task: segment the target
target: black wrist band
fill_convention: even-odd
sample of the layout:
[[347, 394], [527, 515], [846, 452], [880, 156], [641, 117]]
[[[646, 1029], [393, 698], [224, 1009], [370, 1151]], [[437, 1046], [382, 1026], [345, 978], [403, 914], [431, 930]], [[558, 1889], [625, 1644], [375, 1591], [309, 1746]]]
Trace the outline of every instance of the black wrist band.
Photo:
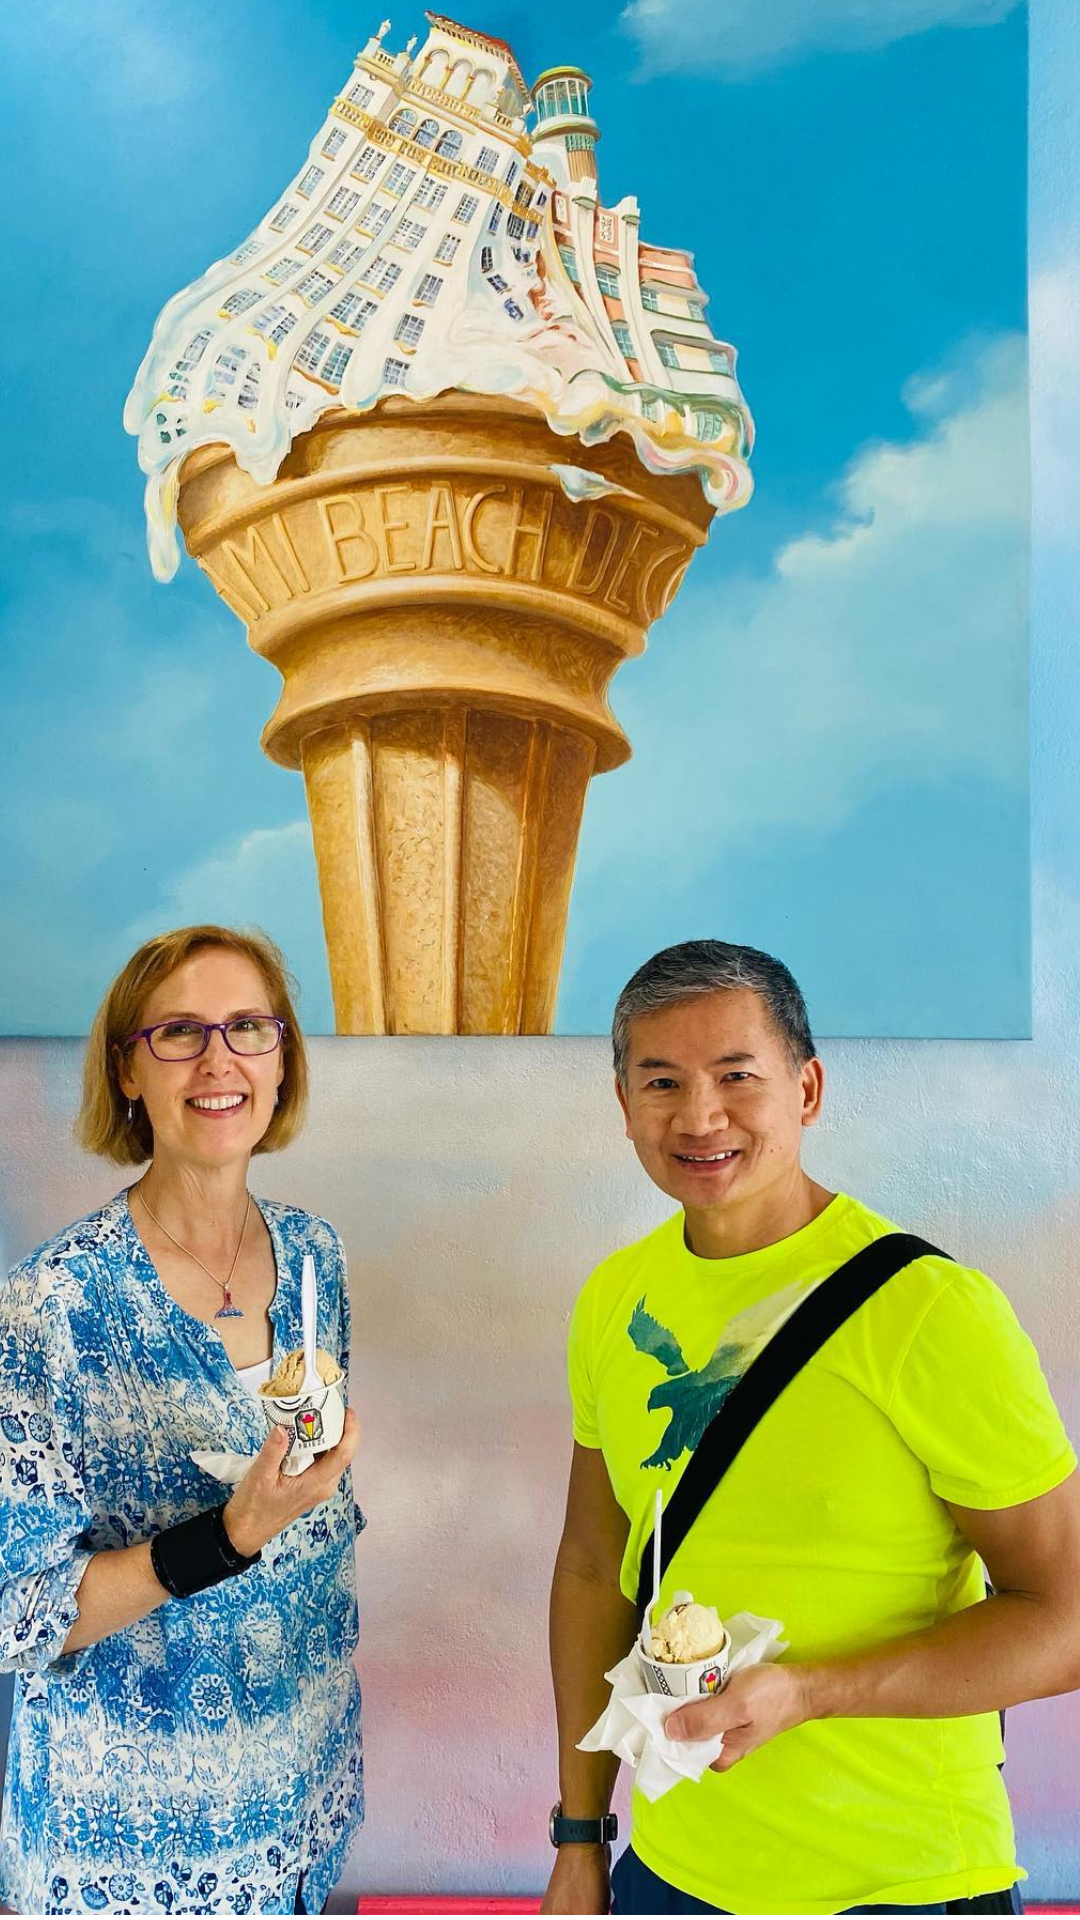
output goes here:
[[245, 1571], [261, 1559], [261, 1551], [249, 1557], [241, 1554], [231, 1542], [223, 1519], [224, 1505], [196, 1515], [157, 1534], [150, 1542], [151, 1565], [158, 1580], [173, 1597], [186, 1598]]

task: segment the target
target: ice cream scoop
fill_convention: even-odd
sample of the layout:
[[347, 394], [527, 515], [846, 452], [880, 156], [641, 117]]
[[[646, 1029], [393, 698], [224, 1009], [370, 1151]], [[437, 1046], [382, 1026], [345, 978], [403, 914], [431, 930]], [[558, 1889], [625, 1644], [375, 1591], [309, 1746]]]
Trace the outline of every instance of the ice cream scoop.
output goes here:
[[[291, 1398], [300, 1394], [304, 1379], [304, 1351], [302, 1346], [286, 1355], [271, 1378], [259, 1389], [263, 1396], [276, 1398]], [[329, 1353], [320, 1348], [315, 1356], [317, 1374], [323, 1385], [330, 1385], [343, 1378], [341, 1368]]]
[[651, 1628], [650, 1651], [653, 1659], [667, 1663], [691, 1662], [707, 1658], [720, 1650], [724, 1641], [725, 1629], [715, 1608], [689, 1601], [673, 1604]]

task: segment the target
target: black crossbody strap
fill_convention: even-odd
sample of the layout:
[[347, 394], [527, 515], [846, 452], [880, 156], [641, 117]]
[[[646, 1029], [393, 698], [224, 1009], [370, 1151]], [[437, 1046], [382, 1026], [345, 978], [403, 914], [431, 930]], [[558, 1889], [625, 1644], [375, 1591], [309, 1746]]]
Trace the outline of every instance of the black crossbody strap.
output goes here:
[[[884, 1235], [863, 1248], [836, 1271], [818, 1284], [769, 1340], [706, 1427], [663, 1513], [661, 1569], [663, 1573], [748, 1438], [779, 1396], [820, 1348], [883, 1284], [919, 1256], [950, 1257], [918, 1236], [898, 1232]], [[643, 1548], [638, 1593], [638, 1613], [643, 1619], [652, 1591], [652, 1535]]]

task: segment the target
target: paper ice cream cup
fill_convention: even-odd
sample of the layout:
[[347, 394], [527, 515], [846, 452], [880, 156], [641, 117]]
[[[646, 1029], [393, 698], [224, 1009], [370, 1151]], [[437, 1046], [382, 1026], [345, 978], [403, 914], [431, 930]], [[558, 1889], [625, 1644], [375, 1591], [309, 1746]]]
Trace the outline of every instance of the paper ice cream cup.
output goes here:
[[345, 1417], [343, 1382], [338, 1380], [311, 1393], [285, 1397], [259, 1395], [269, 1427], [282, 1426], [289, 1433], [289, 1447], [280, 1471], [294, 1477], [305, 1471], [317, 1455], [336, 1446], [342, 1436]]
[[725, 1627], [723, 1641], [718, 1651], [704, 1659], [685, 1663], [669, 1663], [656, 1661], [646, 1650], [645, 1636], [649, 1631], [647, 1623], [638, 1647], [647, 1690], [652, 1693], [678, 1698], [717, 1694], [726, 1683], [731, 1659], [731, 1637]]

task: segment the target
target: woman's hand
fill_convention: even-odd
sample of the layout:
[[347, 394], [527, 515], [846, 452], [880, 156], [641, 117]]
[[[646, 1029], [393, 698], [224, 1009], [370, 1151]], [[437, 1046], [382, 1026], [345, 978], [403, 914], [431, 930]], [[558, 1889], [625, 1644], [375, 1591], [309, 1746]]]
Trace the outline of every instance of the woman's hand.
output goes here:
[[285, 1428], [276, 1425], [225, 1507], [222, 1515], [227, 1532], [237, 1552], [251, 1557], [294, 1520], [331, 1498], [352, 1461], [359, 1445], [360, 1429], [357, 1414], [351, 1409], [347, 1410], [342, 1438], [336, 1447], [316, 1457], [310, 1467], [297, 1476], [285, 1476], [281, 1471], [289, 1440]]

